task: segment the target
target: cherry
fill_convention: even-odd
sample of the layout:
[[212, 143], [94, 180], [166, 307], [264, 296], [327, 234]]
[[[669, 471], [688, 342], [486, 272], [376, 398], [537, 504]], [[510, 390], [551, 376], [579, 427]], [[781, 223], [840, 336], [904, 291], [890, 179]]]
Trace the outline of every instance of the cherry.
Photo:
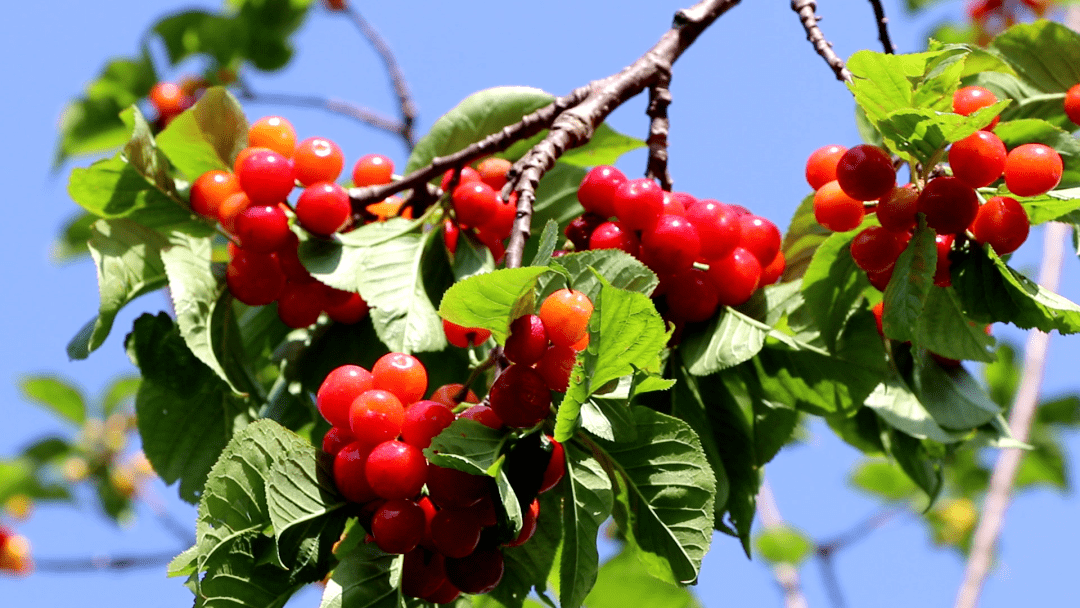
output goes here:
[[359, 366], [348, 364], [334, 369], [325, 378], [317, 391], [316, 400], [317, 408], [322, 416], [334, 427], [350, 428], [350, 411], [353, 401], [361, 394], [373, 388], [373, 378], [370, 372], [364, 368]]
[[379, 444], [372, 449], [365, 466], [365, 476], [373, 491], [379, 496], [386, 499], [411, 498], [417, 495], [425, 483], [427, 475], [427, 463], [420, 449], [401, 441], [391, 440]]
[[700, 240], [694, 226], [684, 217], [673, 215], [661, 215], [651, 228], [644, 230], [642, 236], [642, 247], [649, 250], [649, 254], [653, 261], [653, 265], [660, 273], [667, 274], [680, 271], [691, 267], [700, 254]]
[[774, 259], [762, 269], [762, 277], [759, 285], [764, 286], [774, 284], [781, 278], [786, 268], [786, 259], [782, 251], [779, 251]]
[[850, 196], [843, 191], [836, 180], [822, 186], [815, 193], [813, 201], [815, 219], [821, 225], [835, 232], [845, 232], [857, 228], [865, 216], [865, 210], [862, 202]]
[[386, 390], [372, 389], [362, 393], [354, 399], [349, 408], [349, 425], [355, 437], [359, 440], [374, 445], [397, 438], [401, 432], [405, 417], [405, 409], [396, 396]]
[[446, 581], [445, 576], [444, 557], [422, 547], [419, 547], [405, 554], [402, 569], [402, 578], [401, 585], [402, 593], [407, 596], [423, 598], [436, 592], [441, 584]]
[[248, 136], [248, 147], [261, 147], [273, 150], [286, 157], [292, 157], [296, 144], [297, 135], [293, 126], [287, 119], [279, 116], [268, 116], [259, 119], [249, 127]]
[[261, 253], [239, 250], [237, 255], [232, 258], [226, 268], [226, 281], [232, 295], [241, 302], [250, 306], [259, 306], [269, 304], [277, 299], [287, 282], [274, 253]]
[[[998, 101], [995, 95], [987, 89], [977, 86], [966, 86], [959, 89], [954, 93], [953, 100], [953, 111], [958, 114], [967, 116], [985, 107], [991, 106]], [[998, 124], [999, 117], [994, 117], [993, 121], [984, 129], [991, 130]]]
[[956, 177], [937, 177], [929, 181], [917, 201], [919, 211], [925, 214], [927, 225], [940, 234], [954, 234], [964, 232], [975, 217], [978, 210], [978, 199], [974, 190]]
[[424, 537], [420, 544], [430, 551], [435, 551], [434, 546], [431, 542], [430, 525], [431, 521], [436, 513], [438, 509], [428, 496], [424, 496], [417, 500], [417, 504], [423, 509], [425, 516], [425, 528]]
[[884, 337], [883, 328], [883, 312], [884, 302], [882, 301], [874, 305], [871, 310], [874, 316], [877, 331], [880, 336]]
[[[466, 166], [461, 168], [458, 186], [471, 182], [476, 182], [481, 181], [479, 173], [471, 167]], [[451, 169], [445, 172], [441, 182], [440, 187], [442, 190], [446, 191], [451, 181], [455, 171]]]
[[442, 323], [444, 331], [448, 341], [454, 346], [461, 348], [467, 348], [481, 344], [487, 340], [491, 334], [489, 330], [478, 328], [467, 328], [443, 319]]
[[341, 186], [333, 182], [318, 182], [304, 189], [298, 198], [295, 209], [298, 221], [307, 230], [315, 234], [325, 236], [341, 231], [348, 223], [352, 210], [349, 195]]
[[500, 429], [504, 424], [502, 420], [491, 407], [483, 405], [474, 405], [460, 414], [459, 417], [477, 422], [496, 430]]
[[872, 286], [881, 292], [885, 291], [891, 279], [895, 265], [883, 271], [879, 272], [868, 272], [867, 277]]
[[482, 529], [480, 521], [476, 513], [471, 510], [457, 510], [445, 509], [436, 513], [431, 522], [431, 538], [436, 550], [444, 556], [452, 558], [462, 558], [472, 554], [479, 544]]
[[876, 211], [878, 219], [882, 226], [888, 230], [898, 233], [904, 233], [910, 231], [917, 225], [918, 201], [919, 194], [912, 183], [895, 188], [879, 200]]
[[1080, 84], [1076, 84], [1069, 88], [1065, 95], [1064, 104], [1064, 109], [1066, 114], [1073, 123], [1080, 125]]
[[236, 172], [242, 188], [252, 203], [262, 205], [274, 205], [285, 200], [294, 187], [292, 172], [293, 164], [288, 157], [269, 149], [256, 148], [244, 158]]
[[539, 488], [539, 492], [542, 493], [552, 489], [561, 481], [565, 474], [566, 470], [565, 452], [562, 444], [551, 437], [547, 436], [548, 441], [552, 443], [552, 451]]
[[446, 219], [443, 224], [444, 241], [448, 252], [452, 255], [456, 253], [457, 244], [460, 232], [460, 231], [456, 223], [449, 219]]
[[161, 117], [166, 119], [176, 115], [191, 107], [194, 103], [195, 99], [176, 84], [169, 82], [157, 82], [149, 92], [148, 98]]
[[754, 254], [763, 267], [772, 261], [780, 250], [782, 239], [779, 229], [770, 220], [751, 214], [739, 215], [740, 231], [740, 238], [739, 245]]
[[489, 592], [495, 588], [502, 579], [504, 571], [504, 562], [502, 552], [495, 548], [482, 548], [463, 558], [446, 558], [445, 563], [447, 578], [461, 591], [467, 593], [480, 594]]
[[809, 157], [806, 164], [805, 176], [808, 183], [815, 191], [825, 184], [837, 180], [837, 166], [840, 159], [847, 151], [846, 147], [839, 145], [828, 145], [815, 150]]
[[291, 233], [286, 214], [277, 205], [254, 205], [245, 209], [238, 214], [235, 221], [235, 232], [245, 250], [261, 253], [269, 253], [282, 248], [289, 242]]
[[458, 222], [467, 226], [476, 227], [483, 224], [497, 211], [498, 199], [498, 193], [488, 185], [479, 181], [472, 181], [460, 184], [452, 194], [452, 202]]
[[655, 181], [647, 178], [639, 178], [622, 182], [616, 191], [613, 199], [615, 215], [629, 228], [636, 230], [646, 230], [652, 227], [659, 219], [663, 211], [663, 192]]
[[682, 204], [684, 210], [688, 211], [692, 206], [698, 202], [697, 198], [690, 194], [685, 192], [670, 192], [671, 198], [672, 198]]
[[616, 194], [621, 184], [627, 181], [626, 177], [620, 170], [611, 166], [603, 165], [592, 168], [582, 182], [577, 193], [577, 198], [586, 211], [593, 213], [601, 217], [606, 218], [616, 215], [615, 202]]
[[935, 236], [935, 242], [937, 253], [937, 258], [934, 277], [934, 284], [939, 287], [947, 287], [951, 286], [951, 262], [949, 255], [955, 238], [955, 234], [939, 234]]
[[362, 187], [387, 184], [391, 182], [394, 167], [393, 163], [387, 156], [379, 154], [368, 154], [360, 158], [356, 163], [352, 171], [353, 186]]
[[547, 348], [543, 356], [534, 368], [539, 373], [548, 389], [565, 393], [568, 388], [573, 367], [576, 361], [576, 354], [580, 351], [573, 346], [562, 346], [553, 344]]
[[1004, 172], [1006, 185], [1011, 192], [1019, 196], [1037, 196], [1045, 193], [1057, 186], [1061, 179], [1063, 171], [1063, 163], [1061, 157], [1054, 149], [1042, 144], [1032, 143], [1020, 145], [1009, 152], [1006, 158]]
[[341, 149], [331, 140], [314, 136], [298, 143], [293, 156], [293, 169], [292, 176], [304, 186], [307, 187], [319, 182], [331, 182], [336, 180], [340, 175], [344, 165], [344, 158]]
[[500, 191], [507, 182], [507, 174], [513, 165], [509, 160], [493, 157], [487, 157], [477, 165], [477, 171], [480, 177], [480, 180], [492, 187], [495, 191]]
[[328, 303], [325, 309], [329, 317], [336, 322], [344, 324], [355, 324], [368, 315], [369, 308], [368, 305], [358, 293], [349, 293], [347, 298], [337, 303]]
[[241, 191], [228, 195], [220, 204], [218, 211], [218, 220], [225, 230], [230, 233], [234, 233], [236, 229], [235, 223], [238, 216], [241, 212], [252, 205], [252, 202], [245, 192]]
[[433, 604], [443, 605], [453, 603], [460, 595], [460, 591], [447, 579], [442, 582], [435, 592], [422, 597], [426, 601]]
[[737, 247], [729, 255], [712, 262], [707, 272], [718, 290], [719, 301], [721, 305], [735, 306], [747, 302], [759, 285], [762, 273], [761, 265], [754, 254], [741, 247]]
[[592, 235], [598, 227], [606, 222], [606, 218], [597, 215], [589, 212], [587, 212], [570, 221], [564, 231], [564, 233], [574, 246], [575, 250], [581, 251], [590, 248]]
[[541, 305], [539, 314], [547, 333], [548, 338], [554, 345], [569, 346], [579, 341], [587, 334], [589, 320], [593, 311], [593, 304], [586, 295], [581, 292], [570, 289], [560, 289], [549, 295]]
[[547, 349], [548, 341], [544, 323], [539, 316], [531, 314], [517, 318], [510, 324], [510, 333], [504, 346], [504, 354], [510, 362], [524, 365], [532, 365], [542, 358]]
[[349, 429], [333, 426], [324, 435], [322, 442], [322, 451], [331, 456], [336, 456], [347, 444], [357, 441]]
[[973, 189], [990, 185], [1002, 175], [1006, 161], [1006, 148], [1003, 142], [992, 132], [980, 130], [970, 136], [952, 144], [948, 154], [948, 159], [954, 176]]
[[413, 551], [424, 537], [426, 518], [423, 510], [415, 501], [406, 499], [391, 499], [382, 504], [375, 512], [371, 524], [371, 533], [380, 549], [388, 553], [403, 554]]
[[420, 361], [411, 355], [400, 353], [388, 353], [376, 361], [372, 368], [375, 388], [386, 390], [396, 395], [402, 404], [410, 404], [422, 398], [427, 389], [428, 379], [426, 369]]
[[231, 195], [242, 192], [239, 181], [234, 174], [224, 171], [213, 170], [205, 172], [192, 184], [190, 192], [190, 203], [192, 210], [203, 216], [214, 220], [218, 220], [218, 213], [223, 201]]
[[365, 474], [366, 462], [371, 450], [369, 445], [357, 441], [344, 446], [337, 454], [334, 459], [333, 470], [335, 484], [339, 492], [350, 502], [361, 503], [369, 502], [377, 497], [368, 482]]
[[588, 241], [588, 249], [618, 249], [635, 256], [639, 253], [640, 243], [636, 233], [619, 222], [603, 222], [592, 231]]
[[872, 226], [865, 229], [855, 236], [850, 247], [851, 255], [857, 266], [867, 272], [882, 272], [893, 266], [896, 260], [904, 249], [904, 244], [894, 233], [880, 226]]
[[488, 396], [492, 410], [507, 426], [525, 428], [534, 426], [547, 417], [550, 412], [551, 400], [549, 389], [543, 377], [537, 370], [524, 365], [514, 364], [502, 372], [493, 384]]
[[429, 463], [427, 474], [427, 484], [429, 496], [432, 502], [445, 509], [463, 509], [474, 506], [491, 493], [491, 477], [474, 475], [453, 469], [441, 467]]
[[522, 528], [514, 539], [505, 545], [511, 547], [521, 546], [533, 537], [537, 528], [537, 523], [540, 507], [538, 499], [534, 499], [527, 509], [522, 513], [523, 519]]
[[286, 326], [296, 329], [307, 327], [315, 323], [323, 310], [324, 298], [322, 297], [324, 292], [320, 284], [316, 282], [296, 283], [291, 281], [286, 284], [278, 298], [278, 305], [277, 310], [279, 318]]
[[[504, 201], [500, 198], [496, 198], [496, 204], [492, 213], [485, 222], [479, 226], [479, 232], [488, 234], [492, 237], [500, 240], [508, 237], [512, 230], [517, 213], [517, 193], [511, 193], [509, 201]], [[481, 240], [484, 241], [484, 236], [480, 236]]]
[[463, 384], [454, 383], [441, 386], [433, 391], [430, 400], [446, 405], [448, 407], [453, 408], [463, 401], [469, 403], [476, 403], [480, 400], [472, 390], [468, 390], [463, 400], [458, 400], [458, 396], [464, 388]]
[[451, 407], [435, 401], [421, 400], [409, 406], [405, 411], [400, 433], [403, 441], [421, 449], [429, 447], [433, 438], [452, 423], [456, 418]]
[[739, 214], [729, 206], [713, 199], [701, 199], [687, 209], [687, 218], [696, 230], [700, 241], [701, 257], [707, 260], [720, 258], [731, 252], [739, 243], [742, 229]]
[[850, 149], [842, 155], [838, 162], [836, 172], [838, 185], [850, 197], [860, 201], [876, 200], [887, 194], [895, 185], [895, 172], [890, 155], [881, 148], [867, 144], [860, 144]]
[[666, 294], [666, 301], [671, 312], [674, 317], [690, 322], [702, 321], [712, 317], [719, 304], [719, 290], [705, 271], [695, 268], [689, 268], [674, 275], [668, 282], [668, 288]]
[[685, 218], [686, 216], [686, 208], [682, 203], [675, 199], [671, 192], [663, 192], [663, 206], [662, 215], [672, 215]]
[[997, 254], [1002, 255], [1013, 252], [1020, 247], [1027, 238], [1030, 226], [1027, 214], [1023, 207], [1013, 197], [991, 197], [985, 204], [980, 207], [970, 229], [979, 243], [989, 243]]

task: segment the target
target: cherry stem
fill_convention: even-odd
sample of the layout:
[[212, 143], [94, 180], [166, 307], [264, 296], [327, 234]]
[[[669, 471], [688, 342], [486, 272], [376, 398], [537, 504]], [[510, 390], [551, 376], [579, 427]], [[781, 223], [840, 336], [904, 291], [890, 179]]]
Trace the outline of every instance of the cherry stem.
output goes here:
[[668, 107], [673, 99], [669, 90], [670, 82], [670, 68], [667, 74], [661, 76], [657, 84], [649, 88], [649, 102], [647, 113], [651, 120], [649, 136], [647, 141], [649, 150], [646, 177], [656, 179], [660, 184], [662, 190], [669, 193], [672, 189], [672, 181], [668, 166], [668, 137], [670, 126], [668, 115]]
[[896, 49], [895, 44], [892, 43], [888, 29], [888, 19], [885, 14], [881, 0], [870, 0], [874, 13], [880, 41], [886, 54], [894, 54]]
[[236, 83], [238, 98], [251, 103], [281, 105], [320, 109], [344, 116], [380, 130], [396, 134], [401, 134], [404, 128], [401, 122], [365, 107], [342, 100], [317, 96], [282, 93], [272, 93], [256, 92], [239, 78]]

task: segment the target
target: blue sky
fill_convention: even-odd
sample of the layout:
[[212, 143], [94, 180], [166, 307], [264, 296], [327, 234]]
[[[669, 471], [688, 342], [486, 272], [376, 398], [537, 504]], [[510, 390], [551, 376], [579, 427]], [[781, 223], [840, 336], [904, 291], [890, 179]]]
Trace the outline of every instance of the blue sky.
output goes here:
[[[0, 438], [0, 454], [10, 454], [41, 434], [72, 432], [21, 399], [15, 384], [22, 374], [48, 372], [66, 375], [94, 395], [115, 375], [133, 371], [122, 349], [122, 338], [138, 313], [165, 308], [161, 294], [146, 295], [121, 314], [107, 343], [86, 361], [68, 362], [63, 347], [97, 309], [94, 267], [86, 261], [60, 266], [48, 258], [54, 233], [75, 208], [65, 193], [66, 174], [83, 159], [53, 173], [51, 167], [57, 120], [66, 101], [77, 95], [110, 56], [134, 54], [143, 31], [161, 14], [210, 2], [9, 2], [0, 29], [6, 93], [0, 100], [0, 118], [9, 143], [2, 166], [8, 214], [0, 244], [8, 289], [0, 302], [0, 395], [9, 429]], [[671, 168], [678, 190], [745, 206], [785, 227], [795, 206], [809, 192], [802, 175], [806, 156], [821, 144], [857, 144], [850, 95], [811, 48], [788, 2], [744, 2], [718, 21], [676, 64], [671, 90]], [[497, 85], [530, 85], [558, 94], [619, 70], [653, 44], [683, 2], [667, 0], [614, 2], [551, 1], [528, 5], [503, 0], [462, 3], [373, 3], [360, 9], [394, 47], [420, 110], [420, 132], [470, 92]], [[1000, 563], [987, 586], [983, 607], [1049, 603], [1074, 594], [1079, 499], [1039, 490], [1020, 498], [1009, 512]], [[850, 606], [945, 605], [953, 601], [963, 565], [951, 552], [933, 548], [920, 524], [902, 518], [836, 557], [837, 572]], [[288, 72], [250, 79], [260, 91], [327, 94], [394, 114], [394, 100], [377, 57], [346, 21], [317, 9], [296, 38], [298, 53]], [[877, 503], [847, 489], [844, 478], [858, 454], [815, 425], [808, 443], [783, 450], [767, 471], [783, 515], [815, 536], [828, 538], [875, 511]], [[31, 538], [39, 558], [80, 557], [180, 550], [182, 546], [144, 509], [130, 528], [118, 529], [97, 515], [87, 495], [79, 508], [43, 506], [19, 529]], [[157, 570], [120, 574], [61, 575], [40, 573], [22, 581], [0, 577], [0, 594], [6, 606], [54, 606], [70, 602], [89, 608], [131, 604], [147, 608], [189, 605], [190, 592]], [[780, 596], [766, 567], [746, 561], [735, 541], [718, 535], [697, 587], [705, 606], [780, 606]], [[345, 149], [347, 167], [363, 154], [381, 151], [403, 164], [406, 153], [396, 139], [349, 121], [312, 110], [249, 105], [249, 118], [279, 112], [291, 118], [302, 138], [317, 135], [333, 138]], [[869, 4], [863, 0], [822, 1], [823, 26], [841, 57], [863, 48], [879, 48]], [[912, 22], [895, 1], [888, 1], [893, 37], [901, 51], [919, 50], [932, 22], [960, 10], [957, 2]], [[1045, 393], [1076, 391], [1077, 338], [1053, 338]], [[620, 131], [644, 138], [648, 126], [642, 96], [617, 111], [609, 122]], [[802, 569], [810, 606], [829, 606], [816, 563]], [[1022, 268], [1036, 264], [1042, 242], [1039, 230], [1013, 260]], [[152, 489], [182, 519], [190, 523], [194, 512], [160, 484]], [[1069, 259], [1062, 293], [1080, 302], [1079, 265]], [[629, 175], [643, 172], [644, 152], [628, 154], [619, 165]], [[1073, 460], [1080, 456], [1080, 440], [1073, 434], [1067, 446]], [[295, 599], [293, 606], [317, 604], [317, 591]], [[1020, 342], [1022, 334], [1005, 328], [996, 333]]]

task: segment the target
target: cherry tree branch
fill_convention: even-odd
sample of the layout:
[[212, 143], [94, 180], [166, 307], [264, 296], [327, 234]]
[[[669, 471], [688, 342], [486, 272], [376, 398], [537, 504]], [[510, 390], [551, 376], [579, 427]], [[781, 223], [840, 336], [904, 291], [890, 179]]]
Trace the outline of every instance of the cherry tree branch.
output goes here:
[[885, 53], [890, 54], [894, 54], [896, 49], [895, 44], [892, 43], [887, 26], [888, 22], [881, 0], [870, 0], [874, 13], [879, 35], [879, 39], [882, 44]]
[[647, 113], [651, 120], [649, 136], [647, 141], [649, 149], [646, 177], [658, 180], [663, 191], [672, 191], [672, 181], [668, 167], [668, 135], [670, 126], [667, 109], [672, 100], [669, 88], [670, 78], [670, 73], [660, 77], [658, 83], [649, 89], [649, 103]]
[[42, 572], [66, 574], [105, 571], [125, 571], [138, 569], [161, 568], [170, 563], [175, 556], [174, 552], [139, 555], [117, 556], [95, 556], [87, 558], [72, 558], [36, 559], [34, 566], [36, 571]]
[[[794, 565], [781, 563], [773, 567], [774, 576], [783, 591], [785, 608], [808, 608], [808, 604], [805, 596], [802, 591], [800, 577], [798, 570]], [[763, 479], [757, 498], [757, 509], [763, 525], [766, 530], [784, 525], [784, 521], [780, 513], [773, 493], [767, 480]]]
[[[1024, 452], [1021, 448], [1002, 449], [992, 472], [987, 495], [984, 501], [982, 513], [973, 537], [971, 549], [964, 576], [956, 601], [955, 608], [975, 608], [992, 565], [994, 552], [1003, 527], [1005, 515], [1010, 503], [1012, 489]], [[1025, 349], [1024, 367], [1009, 420], [1011, 432], [1018, 441], [1027, 441], [1043, 379], [1050, 335], [1034, 329], [1029, 333]], [[1038, 284], [1049, 290], [1056, 291], [1060, 278], [1066, 232], [1066, 225], [1052, 221], [1047, 227], [1044, 236], [1044, 248]]]
[[816, 0], [792, 0], [791, 7], [799, 16], [807, 35], [807, 40], [811, 42], [817, 52], [833, 70], [838, 80], [845, 81], [852, 81], [852, 73], [846, 68], [845, 63], [835, 52], [832, 47], [832, 43], [827, 40], [817, 24], [820, 19], [816, 14]]
[[320, 109], [347, 117], [381, 130], [399, 134], [403, 132], [404, 127], [401, 122], [370, 109], [341, 100], [316, 96], [281, 93], [266, 93], [254, 91], [249, 85], [238, 80], [237, 94], [240, 99], [251, 103], [281, 105]]

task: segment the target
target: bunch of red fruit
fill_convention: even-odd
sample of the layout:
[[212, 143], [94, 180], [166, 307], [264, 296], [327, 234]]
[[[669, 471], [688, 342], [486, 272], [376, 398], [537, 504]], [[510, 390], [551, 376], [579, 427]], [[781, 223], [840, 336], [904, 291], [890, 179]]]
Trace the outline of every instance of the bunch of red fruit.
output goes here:
[[533, 537], [540, 509], [536, 495], [554, 487], [566, 473], [562, 445], [537, 433], [521, 439], [508, 453], [505, 468], [522, 503], [523, 527], [511, 538], [496, 511], [500, 498], [493, 479], [428, 463], [422, 451], [457, 418], [466, 418], [497, 430], [505, 424], [495, 409], [482, 405], [458, 406], [459, 395], [464, 392], [466, 404], [478, 399], [461, 385], [444, 385], [426, 401], [427, 373], [422, 363], [408, 354], [388, 353], [376, 362], [370, 372], [356, 365], [344, 365], [329, 373], [317, 393], [317, 409], [333, 426], [323, 438], [323, 451], [333, 458], [333, 473], [337, 489], [351, 502], [360, 504], [372, 541], [383, 551], [405, 555], [401, 584], [404, 594], [436, 603], [450, 603], [461, 593], [487, 593], [499, 585], [504, 568], [501, 546], [519, 546]]
[[[234, 239], [229, 248], [230, 259], [226, 274], [228, 286], [237, 299], [249, 305], [265, 305], [277, 301], [280, 319], [292, 328], [305, 327], [315, 322], [323, 311], [337, 322], [354, 323], [366, 316], [367, 305], [358, 294], [336, 290], [317, 282], [302, 265], [297, 256], [299, 240], [290, 228], [290, 215], [309, 233], [325, 237], [349, 228], [353, 209], [348, 194], [336, 181], [344, 165], [342, 150], [328, 138], [312, 137], [297, 143], [295, 130], [285, 118], [270, 116], [256, 121], [248, 131], [248, 146], [235, 159], [233, 172], [211, 170], [195, 180], [190, 190], [190, 204], [194, 211], [219, 223]], [[353, 168], [353, 182], [361, 186], [389, 183], [392, 178], [393, 164], [386, 156], [372, 154], [361, 158]], [[290, 206], [287, 199], [298, 183], [303, 188], [294, 205]]]
[[[951, 285], [948, 253], [959, 235], [990, 246], [999, 254], [1013, 253], [1027, 238], [1030, 225], [1026, 211], [1014, 197], [994, 196], [981, 205], [976, 189], [989, 186], [1003, 176], [1010, 193], [1023, 197], [1046, 194], [1059, 183], [1063, 170], [1062, 159], [1052, 147], [1035, 143], [1022, 144], [1009, 151], [993, 131], [997, 118], [988, 127], [952, 144], [947, 157], [953, 175], [933, 177], [919, 190], [915, 183], [896, 187], [896, 170], [889, 154], [879, 147], [863, 144], [849, 150], [839, 145], [824, 146], [811, 154], [806, 167], [806, 179], [815, 190], [814, 211], [817, 222], [833, 231], [846, 232], [859, 226], [867, 212], [876, 212], [880, 224], [861, 231], [851, 243], [851, 254], [856, 264], [866, 272], [872, 284], [883, 290], [889, 281], [896, 260], [904, 250], [918, 222], [917, 213], [924, 214], [927, 225], [935, 231], [939, 257], [934, 282], [941, 287]], [[954, 112], [965, 116], [998, 101], [987, 89], [971, 86], [959, 89], [953, 97]]]
[[[500, 261], [505, 253], [505, 242], [511, 232], [516, 215], [517, 193], [512, 193], [506, 202], [501, 199], [500, 193], [507, 180], [507, 173], [511, 167], [509, 160], [493, 157], [488, 157], [479, 162], [475, 169], [469, 166], [462, 167], [451, 193], [451, 201], [454, 211], [454, 220], [448, 219], [444, 221], [444, 238], [449, 251], [455, 254], [461, 230], [473, 230], [472, 234], [491, 251], [496, 261]], [[452, 169], [444, 175], [440, 187], [445, 191], [450, 189], [454, 176]]]
[[785, 268], [785, 260], [781, 250], [781, 233], [773, 223], [737, 205], [728, 205], [712, 199], [698, 199], [688, 193], [663, 191], [655, 181], [646, 178], [630, 179], [613, 166], [599, 166], [592, 169], [583, 180], [576, 196], [587, 212], [567, 226], [566, 235], [577, 249], [618, 249], [635, 256], [657, 273], [661, 283], [653, 297], [666, 296], [668, 312], [674, 320], [693, 322], [709, 319], [720, 305], [734, 306], [746, 302], [758, 288], [776, 282]]
[[4, 571], [18, 575], [29, 575], [34, 568], [29, 541], [23, 536], [4, 526], [0, 526], [0, 571]]

